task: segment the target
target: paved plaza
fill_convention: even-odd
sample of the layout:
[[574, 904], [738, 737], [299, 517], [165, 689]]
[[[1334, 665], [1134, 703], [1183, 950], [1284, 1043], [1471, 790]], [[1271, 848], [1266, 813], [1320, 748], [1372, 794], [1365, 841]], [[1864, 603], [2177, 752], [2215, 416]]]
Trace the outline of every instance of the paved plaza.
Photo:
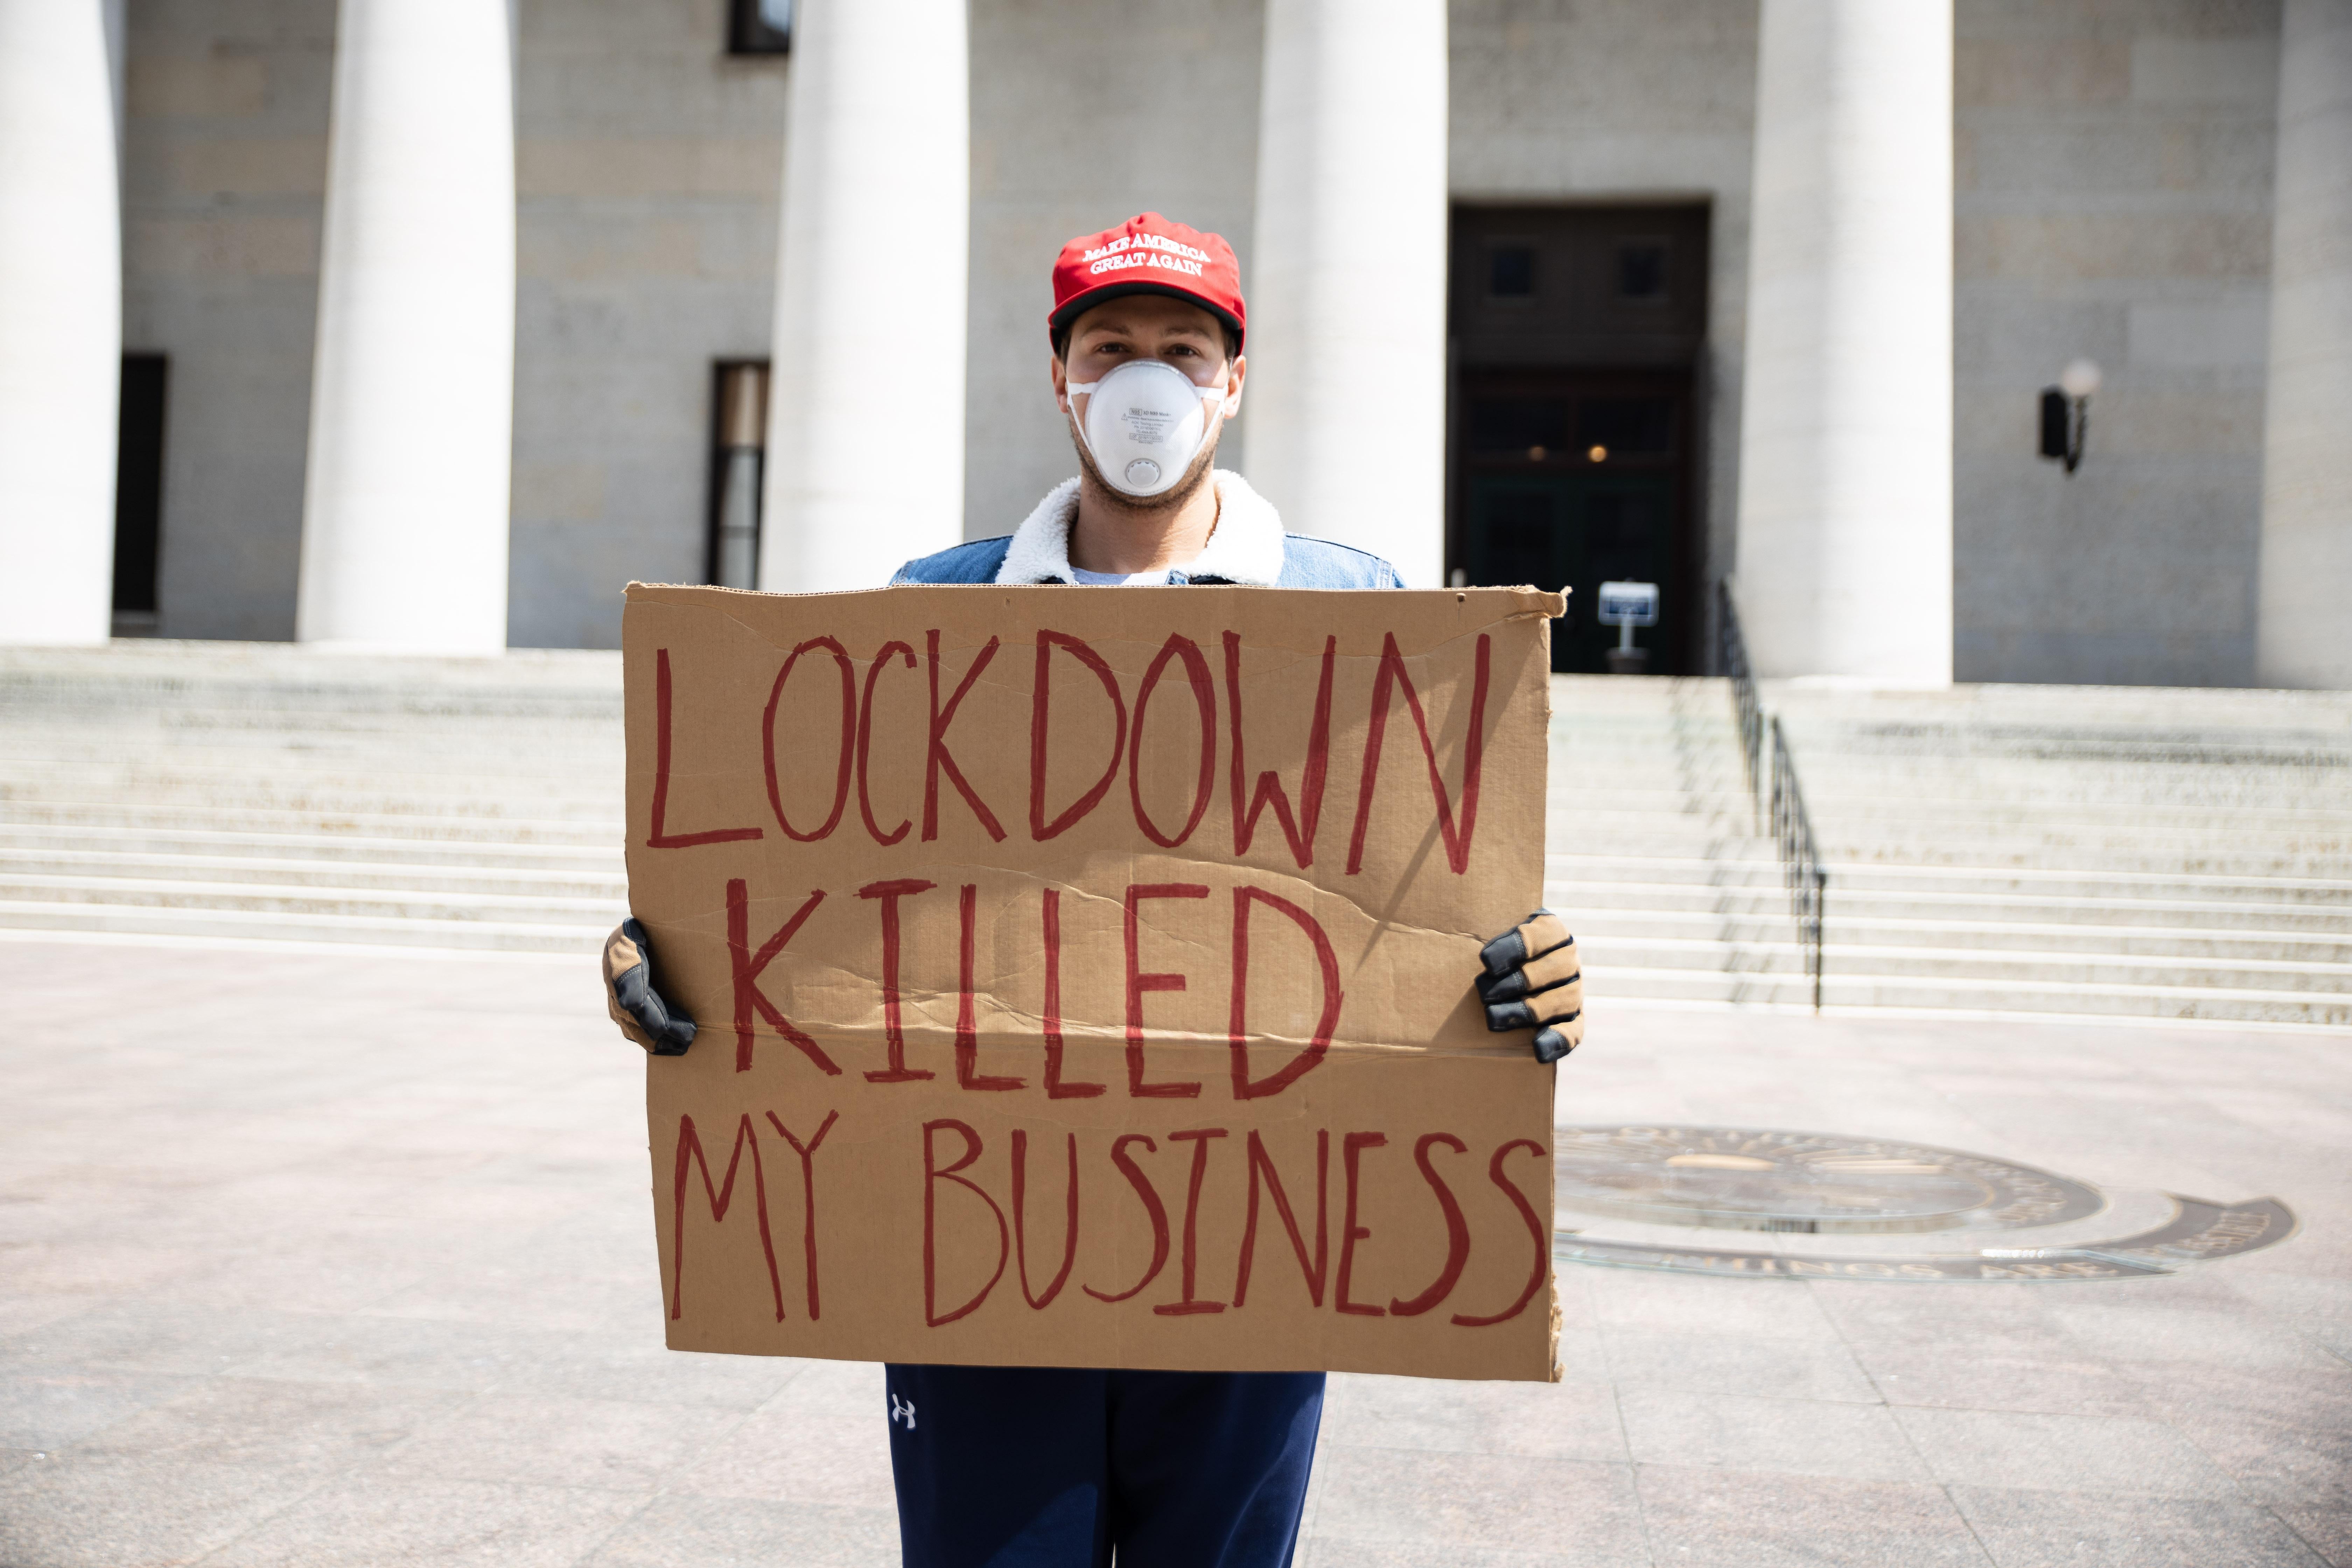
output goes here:
[[[613, 1038], [584, 962], [389, 956], [16, 940], [0, 944], [12, 1025], [0, 1045], [9, 1091], [0, 1156], [0, 1562], [5, 1568], [389, 1564], [885, 1564], [898, 1561], [878, 1373], [874, 1366], [669, 1354], [661, 1346], [636, 1052]], [[1562, 1076], [1560, 1121], [1772, 1128], [1918, 1142], [2036, 1165], [2099, 1188], [2109, 1212], [2063, 1228], [2075, 1244], [2160, 1219], [2168, 1194], [2288, 1205], [2300, 1228], [2281, 1244], [2157, 1277], [2028, 1283], [1733, 1279], [1574, 1265], [1562, 1269], [1564, 1382], [1549, 1387], [1335, 1376], [1301, 1558], [1318, 1568], [1530, 1568], [1551, 1564], [2347, 1564], [2352, 1552], [2352, 1036], [1608, 1008]], [[1561, 1214], [1561, 1226], [1660, 1241], [1668, 1229]], [[1685, 1230], [1682, 1238], [1769, 1248], [1781, 1237]], [[1956, 1245], [1916, 1237], [1851, 1237], [1845, 1250]]]

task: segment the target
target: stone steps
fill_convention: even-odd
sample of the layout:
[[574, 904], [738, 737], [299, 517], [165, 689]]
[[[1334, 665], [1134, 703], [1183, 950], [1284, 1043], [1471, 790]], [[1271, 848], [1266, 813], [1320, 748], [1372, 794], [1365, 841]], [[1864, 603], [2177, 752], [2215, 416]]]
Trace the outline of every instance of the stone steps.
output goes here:
[[308, 889], [396, 889], [456, 893], [492, 890], [513, 894], [625, 900], [626, 880], [617, 854], [609, 868], [486, 867], [473, 862], [432, 865], [411, 860], [325, 859], [307, 857], [81, 849], [18, 850], [0, 847], [0, 885], [175, 883], [204, 887], [263, 885]]
[[[1956, 963], [1985, 952], [2011, 952], [2030, 945], [2035, 954], [2110, 956], [2120, 960], [2174, 961], [2259, 967], [2275, 961], [2295, 969], [2352, 966], [2352, 932], [2336, 931], [2300, 934], [2266, 928], [2219, 931], [2193, 926], [2127, 927], [2015, 921], [1965, 921], [1937, 917], [1888, 919], [1841, 915], [1833, 930], [1843, 944], [1856, 952], [1948, 953]], [[1731, 942], [1776, 942], [1787, 925], [1785, 900], [1776, 898], [1777, 908], [1758, 902], [1747, 910], [1661, 910], [1588, 905], [1582, 910], [1589, 927], [1607, 931], [1614, 940], [1681, 940], [1704, 931]], [[2352, 983], [2352, 967], [2338, 979]]]
[[523, 817], [471, 819], [185, 805], [166, 802], [150, 805], [81, 803], [72, 805], [0, 801], [0, 842], [29, 841], [36, 835], [50, 842], [116, 842], [118, 838], [236, 844], [313, 845], [321, 855], [345, 844], [365, 846], [388, 856], [462, 854], [470, 844], [484, 853], [583, 853], [601, 850], [616, 858], [622, 854], [623, 825], [617, 816], [606, 820], [553, 821]]
[[625, 889], [575, 893], [515, 891], [505, 889], [433, 889], [409, 887], [358, 887], [332, 882], [320, 884], [183, 880], [97, 877], [0, 875], [0, 908], [34, 903], [47, 909], [69, 907], [146, 908], [196, 911], [214, 910], [308, 917], [316, 914], [457, 921], [508, 920], [537, 924], [582, 923], [608, 929], [625, 914]]
[[265, 941], [279, 943], [383, 946], [436, 950], [451, 948], [593, 956], [618, 915], [610, 915], [593, 922], [537, 922], [511, 920], [453, 921], [440, 911], [414, 915], [330, 913], [298, 914], [268, 910], [170, 908], [125, 903], [0, 902], [0, 933], [11, 930]]
[[[617, 658], [592, 654], [431, 660], [338, 657], [289, 648], [146, 643], [88, 654], [0, 649], [0, 936], [79, 933], [94, 939], [586, 955], [625, 909]], [[1824, 997], [1831, 1008], [2228, 1021], [2342, 1028], [2352, 1022], [2352, 698], [2308, 693], [2161, 693], [1983, 688], [1901, 694], [1774, 686], [1829, 864]], [[1558, 678], [1547, 819], [1546, 897], [1580, 931], [1595, 1004], [1804, 1006], [1812, 997], [1774, 847], [1759, 835], [1721, 681]]]
[[[2331, 1027], [2352, 1020], [2352, 698], [2326, 693], [2159, 693], [2008, 687], [1899, 693], [1769, 684], [1766, 702], [1783, 715], [1828, 872], [1822, 997], [1831, 1008], [2211, 1020]], [[1548, 899], [1578, 924], [1596, 999], [1811, 1006], [1811, 995], [1774, 850], [1756, 837], [1722, 683], [1562, 678], [1555, 685], [1555, 756], [1575, 759], [1552, 775]], [[1645, 740], [1636, 719], [1640, 701], [1652, 705]]]
[[16, 649], [0, 658], [0, 931], [76, 931], [112, 937], [587, 954], [625, 911], [619, 661], [614, 654], [517, 653], [495, 660], [346, 657], [281, 646], [145, 643], [93, 653]]
[[99, 820], [33, 823], [0, 821], [0, 854], [103, 854], [134, 859], [143, 856], [163, 866], [186, 859], [296, 857], [307, 863], [331, 864], [347, 861], [426, 867], [597, 870], [624, 875], [620, 824], [610, 824], [610, 831], [488, 838], [485, 834], [507, 824], [465, 824], [467, 831], [427, 837], [351, 832], [328, 819], [276, 819], [268, 828], [224, 828], [173, 823], [136, 824], [112, 815]]
[[[37, 793], [0, 783], [0, 800], [14, 805], [63, 805], [96, 797], [170, 801], [174, 806], [235, 810], [274, 810], [343, 819], [375, 816], [409, 820], [436, 817], [508, 819], [555, 822], [617, 820], [610, 798], [567, 795], [537, 787], [533, 781], [477, 780], [445, 793], [403, 792], [278, 777], [254, 787], [227, 772], [192, 777], [158, 772], [128, 772], [110, 777], [75, 776], [59, 779]], [[597, 766], [617, 777], [622, 764], [616, 760]]]
[[[2020, 977], [1992, 988], [1939, 978], [1844, 973], [1832, 955], [1823, 984], [1823, 1005], [1832, 1010], [1885, 1009], [1915, 1014], [1999, 1017], [2073, 1017], [2153, 1023], [2211, 1023], [2339, 1030], [2352, 1027], [2352, 1006], [2339, 995], [2117, 983], [2083, 984]], [[1624, 962], [1628, 954], [1606, 955], [1588, 962], [1588, 979], [1598, 1016], [1609, 1002], [1811, 1008], [1812, 987], [1793, 963], [1793, 953], [1739, 950], [1724, 956], [1724, 968], [1668, 964], [1653, 967]]]
[[[2096, 987], [2108, 984], [2182, 986], [2340, 997], [2352, 1005], [2352, 964], [2233, 955], [2223, 962], [2091, 950], [2053, 951], [2037, 946], [1964, 948], [1942, 944], [1881, 944], [1845, 940], [1840, 930], [1824, 945], [1824, 973], [1854, 983], [1932, 981], [1957, 985], [1997, 985], [2027, 981]], [[1795, 974], [1802, 971], [1802, 952], [1794, 941], [1774, 942], [1753, 937], [1629, 935], [1588, 924], [1595, 965], [1615, 963], [1648, 969], [1668, 968], [1718, 945], [1745, 952], [1748, 968]]]
[[[1859, 889], [1849, 868], [1831, 866], [1843, 919], [2000, 921], [2029, 924], [2050, 922], [2063, 915], [2068, 927], [2184, 926], [2209, 932], [2244, 930], [2295, 934], [2342, 933], [2346, 928], [2345, 917], [2328, 904], [2085, 894], [2043, 895], [2009, 891], [1927, 890], [1921, 892]], [[1554, 900], [1634, 913], [1698, 911], [1749, 911], [1774, 909], [1786, 902], [1786, 889], [1777, 875], [1746, 883], [1578, 879], [1553, 877], [1546, 882]]]

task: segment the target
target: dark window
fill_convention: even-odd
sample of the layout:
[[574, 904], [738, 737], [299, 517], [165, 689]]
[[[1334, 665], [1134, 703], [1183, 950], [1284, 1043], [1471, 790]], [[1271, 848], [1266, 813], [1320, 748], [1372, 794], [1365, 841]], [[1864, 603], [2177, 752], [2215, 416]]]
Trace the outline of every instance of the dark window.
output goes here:
[[157, 588], [163, 489], [167, 369], [166, 355], [134, 353], [121, 357], [112, 605], [122, 632], [152, 631], [158, 606]]
[[1667, 246], [1661, 240], [1640, 240], [1621, 243], [1617, 248], [1617, 294], [1624, 300], [1664, 300], [1667, 293]]
[[1673, 448], [1673, 400], [1665, 397], [1636, 397], [1629, 398], [1587, 398], [1579, 405], [1576, 444], [1580, 448], [1598, 446], [1616, 454], [1651, 454], [1670, 452]]
[[1482, 397], [1469, 401], [1466, 437], [1473, 452], [1517, 452], [1537, 447], [1557, 450], [1566, 447], [1568, 403], [1562, 399], [1519, 397]]
[[715, 584], [745, 589], [756, 588], [761, 536], [768, 369], [767, 361], [719, 361], [714, 365], [711, 472], [709, 547], [709, 580]]
[[1497, 244], [1489, 252], [1488, 294], [1497, 300], [1530, 300], [1536, 292], [1536, 257], [1533, 246], [1518, 244]]
[[734, 55], [767, 55], [786, 53], [789, 49], [793, 0], [729, 0], [728, 53]]

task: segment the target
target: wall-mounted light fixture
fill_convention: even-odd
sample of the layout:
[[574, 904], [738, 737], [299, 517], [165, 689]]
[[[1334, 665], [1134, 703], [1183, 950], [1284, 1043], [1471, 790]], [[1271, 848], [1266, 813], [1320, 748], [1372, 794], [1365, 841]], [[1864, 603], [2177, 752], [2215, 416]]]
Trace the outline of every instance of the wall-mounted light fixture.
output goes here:
[[2086, 359], [2076, 359], [2065, 366], [2056, 385], [2045, 388], [2040, 397], [2040, 457], [2063, 462], [2065, 474], [2074, 473], [2082, 459], [2087, 427], [2087, 402], [2101, 385], [2101, 372], [2095, 363]]

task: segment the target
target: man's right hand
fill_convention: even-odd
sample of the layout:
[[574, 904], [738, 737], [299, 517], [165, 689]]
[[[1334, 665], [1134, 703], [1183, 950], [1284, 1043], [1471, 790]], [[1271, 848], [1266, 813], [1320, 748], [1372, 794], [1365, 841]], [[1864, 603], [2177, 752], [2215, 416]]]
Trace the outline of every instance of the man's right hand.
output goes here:
[[696, 1036], [697, 1026], [692, 1019], [656, 991], [652, 983], [652, 958], [648, 934], [639, 921], [630, 917], [609, 936], [604, 951], [604, 971], [610, 1015], [625, 1037], [656, 1057], [683, 1055]]

